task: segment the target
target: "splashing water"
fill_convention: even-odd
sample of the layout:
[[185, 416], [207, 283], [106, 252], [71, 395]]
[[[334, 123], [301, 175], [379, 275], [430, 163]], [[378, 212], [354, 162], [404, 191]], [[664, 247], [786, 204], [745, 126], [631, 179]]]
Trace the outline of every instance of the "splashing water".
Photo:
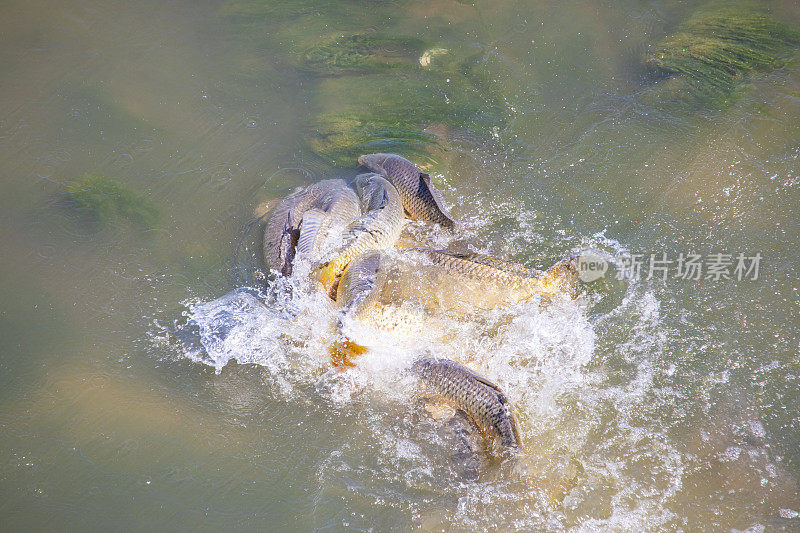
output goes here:
[[[583, 529], [647, 527], [668, 523], [673, 516], [664, 505], [680, 486], [684, 458], [663, 430], [651, 421], [643, 426], [636, 411], [654, 408], [654, 366], [665, 334], [659, 315], [659, 302], [650, 288], [633, 282], [614, 298], [618, 304], [607, 312], [587, 292], [576, 301], [558, 300], [545, 309], [534, 303], [519, 304], [465, 316], [441, 315], [415, 339], [383, 334], [355, 320], [346, 324], [343, 333], [369, 349], [352, 368], [342, 370], [331, 367], [329, 345], [337, 338], [335, 306], [300, 275], [270, 281], [264, 291], [244, 287], [210, 302], [189, 302], [181, 330], [186, 356], [221, 371], [229, 362], [260, 365], [284, 402], [293, 402], [312, 389], [320, 402], [332, 405], [331, 418], [356, 419], [363, 428], [318, 467], [319, 497], [332, 497], [347, 507], [364, 498], [401, 512], [422, 527], [497, 527], [530, 528], [579, 526]], [[414, 381], [405, 371], [416, 357], [430, 354], [458, 360], [497, 383], [506, 392], [516, 411], [526, 452], [517, 462], [496, 464], [484, 456], [458, 462], [459, 437], [442, 417], [424, 411]], [[626, 330], [615, 354], [597, 352], [597, 332], [621, 327]], [[625, 250], [619, 243], [600, 235], [584, 240], [584, 245], [604, 249], [610, 257]], [[420, 491], [441, 496], [390, 502], [385, 493], [389, 486], [402, 493]], [[636, 370], [623, 380], [611, 367], [617, 364], [633, 365]], [[445, 494], [457, 503], [446, 511], [432, 503]], [[483, 232], [486, 224], [477, 218], [470, 222], [474, 232]], [[520, 210], [521, 221], [532, 216]], [[531, 231], [520, 224], [519, 233]], [[671, 400], [663, 395], [655, 402]]]

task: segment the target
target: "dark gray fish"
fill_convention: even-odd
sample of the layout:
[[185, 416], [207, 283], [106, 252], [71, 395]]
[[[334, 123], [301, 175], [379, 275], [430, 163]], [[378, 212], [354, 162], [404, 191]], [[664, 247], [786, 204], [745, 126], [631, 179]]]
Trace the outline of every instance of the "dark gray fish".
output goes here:
[[304, 214], [313, 208], [318, 201], [327, 196], [339, 194], [347, 196], [348, 192], [352, 195], [352, 190], [342, 179], [330, 179], [321, 181], [294, 193], [288, 196], [283, 200], [269, 213], [264, 230], [263, 249], [263, 255], [266, 268], [274, 270], [284, 275], [290, 275], [297, 244], [300, 238], [300, 231]]
[[410, 218], [439, 224], [444, 228], [452, 229], [456, 223], [445, 206], [442, 194], [432, 183], [429, 175], [423, 172], [410, 161], [398, 155], [392, 154], [377, 153], [359, 156], [358, 163], [373, 171], [383, 174], [397, 189], [401, 197], [403, 206]]
[[434, 392], [440, 395], [454, 407], [464, 412], [479, 429], [498, 438], [504, 452], [519, 452], [523, 448], [509, 401], [498, 386], [455, 361], [436, 358], [421, 358], [413, 364], [412, 371]]

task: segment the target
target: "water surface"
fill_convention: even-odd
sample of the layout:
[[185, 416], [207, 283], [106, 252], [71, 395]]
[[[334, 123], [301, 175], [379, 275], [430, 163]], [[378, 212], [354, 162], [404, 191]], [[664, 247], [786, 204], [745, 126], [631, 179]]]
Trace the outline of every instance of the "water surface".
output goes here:
[[[722, 106], [655, 98], [659, 80], [646, 61], [659, 42], [706, 5], [700, 2], [286, 2], [5, 2], [0, 19], [0, 155], [4, 179], [0, 199], [0, 519], [5, 529], [76, 529], [441, 530], [799, 530], [800, 526], [800, 404], [798, 256], [800, 183], [800, 51], [790, 48], [776, 67], [745, 77]], [[333, 154], [320, 136], [333, 113], [370, 114], [375, 124], [401, 109], [441, 144], [414, 152], [440, 183], [454, 215], [467, 223], [460, 241], [540, 269], [588, 247], [610, 255], [762, 254], [758, 280], [614, 279], [614, 265], [607, 279], [583, 286], [581, 298], [542, 309], [534, 304], [487, 312], [468, 320], [445, 319], [434, 334], [394, 342], [360, 331], [370, 348], [351, 372], [332, 372], [328, 356], [330, 311], [323, 300], [267, 283], [259, 262], [257, 214], [295, 188], [327, 177], [356, 175], [356, 162]], [[402, 372], [414, 357], [429, 351], [465, 362], [503, 386], [517, 411], [526, 452], [519, 465], [488, 461], [472, 477], [454, 456], [455, 438], [440, 419], [423, 409]], [[392, 69], [319, 73], [302, 60], [316, 40], [360, 32], [415, 38], [380, 53], [404, 64]], [[155, 218], [115, 215], [100, 219], [64, 198], [70, 186], [88, 173], [112, 180], [154, 209]], [[764, 2], [770, 16], [796, 28], [800, 23], [796, 2]], [[415, 66], [415, 47], [448, 49], [423, 72]], [[392, 146], [391, 131], [368, 131], [370, 147]], [[404, 139], [423, 140], [403, 121]]]

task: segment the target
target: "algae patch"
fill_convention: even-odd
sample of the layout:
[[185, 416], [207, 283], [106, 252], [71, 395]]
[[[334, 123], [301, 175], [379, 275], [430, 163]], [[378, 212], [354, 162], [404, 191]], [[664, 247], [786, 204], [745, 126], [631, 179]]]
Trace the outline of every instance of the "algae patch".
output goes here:
[[424, 159], [431, 157], [430, 148], [441, 146], [436, 136], [422, 130], [414, 124], [395, 116], [383, 116], [366, 113], [358, 115], [336, 114], [324, 114], [317, 117], [314, 122], [315, 132], [307, 141], [312, 150], [320, 156], [336, 165], [352, 166], [359, 156], [364, 153], [381, 152], [399, 153], [411, 157], [416, 156]]
[[447, 142], [456, 138], [494, 140], [493, 132], [507, 123], [507, 105], [492, 89], [491, 74], [486, 68], [486, 57], [491, 51], [476, 46], [453, 47], [448, 39], [458, 32], [447, 19], [416, 20], [406, 1], [394, 0], [381, 5], [380, 16], [361, 0], [347, 0], [315, 2], [296, 0], [282, 4], [266, 4], [248, 0], [228, 0], [222, 14], [236, 26], [236, 35], [249, 43], [259, 43], [253, 53], [271, 50], [271, 62], [296, 82], [301, 99], [308, 104], [308, 113], [304, 119], [307, 134], [305, 145], [314, 154], [334, 165], [352, 166], [359, 155], [371, 152], [392, 152], [418, 160], [434, 161], [439, 158]]
[[65, 184], [67, 204], [98, 227], [104, 227], [121, 221], [125, 221], [141, 229], [149, 229], [155, 227], [160, 219], [160, 212], [151, 200], [114, 179], [104, 176], [88, 173]]
[[374, 152], [392, 152], [408, 157], [435, 160], [443, 149], [446, 138], [455, 132], [466, 132], [487, 138], [493, 128], [504, 126], [507, 121], [507, 111], [503, 102], [493, 96], [490, 86], [476, 74], [476, 56], [458, 61], [444, 62], [435, 69], [424, 69], [417, 63], [389, 71], [327, 78], [317, 85], [312, 102], [319, 111], [312, 119], [308, 144], [315, 153], [334, 164], [349, 166], [359, 154]]
[[352, 72], [366, 72], [387, 69], [407, 67], [416, 63], [425, 46], [423, 40], [406, 36], [388, 36], [372, 33], [357, 33], [355, 34], [337, 35], [327, 41], [323, 41], [308, 48], [304, 54], [302, 68], [311, 71], [321, 73]]
[[713, 107], [721, 107], [730, 103], [739, 85], [754, 73], [769, 71], [782, 65], [781, 57], [800, 43], [800, 32], [778, 22], [762, 11], [746, 4], [728, 5], [715, 3], [699, 10], [686, 21], [678, 27], [676, 32], [662, 40], [648, 59], [649, 63], [669, 78], [657, 85], [661, 92], [657, 92], [657, 97], [686, 99]]

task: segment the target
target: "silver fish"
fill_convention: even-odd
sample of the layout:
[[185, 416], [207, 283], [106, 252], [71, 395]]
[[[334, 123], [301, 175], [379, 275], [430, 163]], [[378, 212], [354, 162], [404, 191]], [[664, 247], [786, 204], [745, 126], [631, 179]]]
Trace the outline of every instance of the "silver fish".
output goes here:
[[263, 247], [263, 256], [266, 268], [274, 270], [284, 275], [291, 275], [292, 262], [296, 253], [296, 247], [301, 235], [301, 227], [305, 213], [314, 208], [315, 204], [325, 198], [334, 198], [338, 195], [345, 198], [353, 193], [351, 188], [342, 179], [331, 179], [321, 181], [294, 193], [286, 197], [269, 213], [264, 230]]
[[372, 173], [356, 176], [356, 187], [360, 198], [363, 215], [352, 222], [344, 233], [345, 245], [335, 253], [334, 258], [318, 268], [318, 277], [325, 287], [330, 287], [339, 275], [355, 257], [368, 250], [386, 249], [394, 245], [402, 229], [403, 221], [402, 204], [398, 192], [392, 184], [379, 174]]
[[436, 358], [421, 358], [414, 362], [411, 369], [423, 382], [430, 389], [441, 396], [454, 407], [463, 411], [476, 426], [483, 431], [498, 438], [504, 452], [519, 452], [523, 448], [510, 403], [505, 395], [498, 386], [464, 366], [452, 360]]
[[432, 183], [430, 175], [424, 173], [410, 161], [398, 155], [392, 154], [377, 153], [359, 156], [358, 160], [359, 164], [373, 171], [383, 174], [397, 189], [402, 199], [403, 206], [410, 218], [439, 224], [443, 227], [451, 229], [455, 226], [455, 222], [446, 207], [441, 193]]
[[320, 252], [321, 247], [337, 228], [341, 229], [345, 227], [354, 219], [361, 215], [360, 201], [355, 192], [347, 185], [334, 188], [325, 193], [321, 198], [314, 202], [311, 208], [303, 213], [300, 228], [300, 232], [296, 248], [296, 253], [311, 257]]
[[377, 303], [382, 288], [386, 280], [387, 275], [382, 251], [377, 250], [371, 250], [353, 259], [343, 273], [338, 285], [336, 301], [341, 308], [343, 314], [352, 314], [360, 318]]

